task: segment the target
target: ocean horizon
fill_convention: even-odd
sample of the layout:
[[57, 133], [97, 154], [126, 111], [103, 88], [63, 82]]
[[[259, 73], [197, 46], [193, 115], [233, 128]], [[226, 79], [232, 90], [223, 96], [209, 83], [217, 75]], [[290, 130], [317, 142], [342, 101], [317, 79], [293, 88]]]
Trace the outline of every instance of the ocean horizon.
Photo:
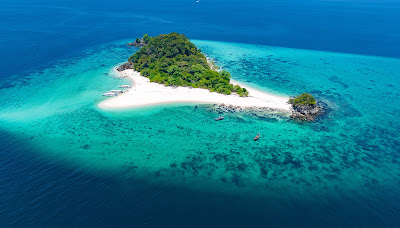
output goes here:
[[[1, 47], [0, 102], [0, 223], [2, 227], [79, 227], [86, 226], [109, 227], [397, 227], [400, 223], [400, 199], [399, 195], [400, 157], [399, 121], [400, 55], [399, 35], [400, 5], [397, 1], [258, 1], [179, 1], [165, 2], [152, 0], [136, 4], [126, 1], [111, 2], [86, 0], [77, 2], [39, 0], [35, 1], [18, 0], [0, 2]], [[324, 116], [311, 123], [299, 123], [280, 115], [259, 116], [246, 113], [226, 113], [224, 121], [213, 121], [220, 114], [205, 104], [169, 104], [120, 110], [102, 110], [97, 105], [108, 98], [101, 96], [103, 92], [131, 82], [115, 73], [115, 68], [140, 49], [126, 45], [144, 34], [155, 36], [171, 32], [183, 33], [222, 69], [229, 71], [233, 79], [264, 92], [284, 96], [294, 96], [303, 92], [310, 93], [329, 107]], [[256, 142], [252, 138], [261, 131], [261, 139]]]

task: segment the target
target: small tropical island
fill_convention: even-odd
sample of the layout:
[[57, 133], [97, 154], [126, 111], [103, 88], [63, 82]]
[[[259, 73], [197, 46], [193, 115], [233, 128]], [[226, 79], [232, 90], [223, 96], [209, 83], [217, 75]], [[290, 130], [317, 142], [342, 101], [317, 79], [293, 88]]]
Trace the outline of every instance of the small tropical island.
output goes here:
[[[150, 79], [151, 82], [155, 82], [169, 86], [185, 86], [195, 88], [200, 88], [207, 89], [211, 92], [215, 92], [230, 95], [228, 94], [235, 93], [243, 97], [248, 96], [248, 91], [238, 85], [234, 85], [230, 83], [231, 75], [226, 71], [216, 71], [212, 70], [206, 58], [196, 46], [186, 37], [182, 34], [174, 32], [167, 35], [162, 35], [155, 37], [149, 38], [145, 35], [143, 39], [147, 46], [142, 48], [129, 58], [128, 62], [132, 63], [133, 68], [144, 76]], [[136, 42], [141, 39], [137, 38]]]
[[311, 94], [307, 93], [302, 93], [296, 97], [289, 99], [289, 104], [293, 105], [292, 106], [292, 111], [291, 116], [293, 119], [307, 121], [314, 121], [317, 117], [323, 113], [323, 109], [321, 105], [317, 104], [316, 100]]
[[105, 100], [98, 105], [103, 109], [133, 107], [171, 103], [215, 104], [226, 110], [234, 110], [281, 111], [295, 118], [301, 118], [305, 120], [314, 120], [308, 117], [311, 112], [301, 113], [313, 105], [311, 97], [305, 98], [311, 104], [300, 103], [305, 99], [303, 94], [294, 99], [269, 94], [241, 84], [231, 79], [230, 73], [215, 66], [185, 35], [174, 32], [169, 34], [163, 34], [152, 38], [146, 34], [128, 45], [140, 48], [137, 52], [130, 56], [127, 62], [116, 68], [121, 76], [131, 79], [133, 83], [131, 88], [118, 96]]

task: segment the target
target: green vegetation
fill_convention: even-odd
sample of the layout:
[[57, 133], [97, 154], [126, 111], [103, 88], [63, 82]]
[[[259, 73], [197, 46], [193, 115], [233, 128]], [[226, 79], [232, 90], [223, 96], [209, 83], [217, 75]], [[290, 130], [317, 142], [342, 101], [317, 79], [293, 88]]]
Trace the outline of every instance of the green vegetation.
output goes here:
[[149, 38], [148, 34], [146, 34], [142, 37], [144, 38], [140, 38], [138, 37], [136, 38], [134, 43], [128, 43], [128, 45], [134, 46], [136, 47], [141, 46], [145, 46], [150, 40], [150, 36]]
[[303, 93], [298, 96], [289, 100], [289, 103], [296, 106], [299, 105], [310, 105], [312, 106], [316, 104], [316, 100], [315, 99], [311, 94], [307, 93]]
[[196, 46], [185, 36], [174, 32], [166, 35], [160, 35], [156, 37], [150, 37], [146, 34], [142, 37], [146, 45], [133, 55], [129, 57], [129, 61], [133, 62], [135, 71], [140, 71], [143, 76], [148, 77], [150, 81], [155, 82], [169, 86], [186, 86], [196, 88], [204, 88], [214, 92], [226, 94], [236, 93], [241, 96], [247, 96], [249, 91], [239, 86], [230, 84], [230, 79], [231, 75], [226, 71], [217, 72], [212, 70], [207, 62], [206, 58]]
[[148, 34], [144, 34], [143, 38], [144, 42], [144, 43], [148, 43], [150, 40], [150, 36], [149, 38]]

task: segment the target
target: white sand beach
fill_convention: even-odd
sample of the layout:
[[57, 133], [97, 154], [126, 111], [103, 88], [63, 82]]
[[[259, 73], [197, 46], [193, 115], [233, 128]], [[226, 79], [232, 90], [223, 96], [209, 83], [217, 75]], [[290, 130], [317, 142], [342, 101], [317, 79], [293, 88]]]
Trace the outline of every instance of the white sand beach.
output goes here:
[[249, 97], [241, 97], [235, 94], [225, 95], [199, 88], [179, 87], [175, 87], [165, 86], [161, 84], [151, 82], [148, 78], [140, 75], [140, 72], [130, 69], [119, 72], [122, 77], [127, 77], [132, 80], [133, 84], [127, 91], [118, 96], [107, 99], [99, 103], [99, 107], [103, 109], [123, 108], [147, 106], [170, 103], [184, 103], [207, 104], [221, 104], [245, 107], [263, 107], [282, 110], [283, 111], [289, 111], [290, 106], [287, 102], [290, 98], [273, 95], [263, 92], [257, 90], [241, 84], [231, 79], [231, 83], [235, 85], [237, 84], [247, 89], [249, 93]]

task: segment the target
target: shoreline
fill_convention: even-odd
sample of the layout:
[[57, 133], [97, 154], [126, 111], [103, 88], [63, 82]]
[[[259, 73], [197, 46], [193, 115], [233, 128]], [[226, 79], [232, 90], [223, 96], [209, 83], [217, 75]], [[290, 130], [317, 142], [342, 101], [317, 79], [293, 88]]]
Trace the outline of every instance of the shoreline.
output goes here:
[[[141, 76], [140, 73], [132, 69], [128, 69], [121, 71], [117, 71], [116, 68], [112, 68], [123, 78], [128, 78], [132, 83], [131, 87], [128, 90], [116, 97], [109, 98], [99, 103], [98, 107], [102, 109], [117, 109], [141, 107], [162, 105], [163, 104], [178, 104], [182, 103], [187, 104], [218, 104], [228, 106], [244, 108], [263, 108], [283, 111], [289, 113], [291, 105], [288, 103], [289, 97], [285, 97], [269, 94], [247, 86], [244, 86], [249, 92], [249, 97], [241, 97], [235, 94], [227, 95], [216, 93], [203, 88], [177, 87], [166, 86], [150, 81], [147, 77]], [[231, 79], [232, 84], [242, 86], [239, 82]]]

